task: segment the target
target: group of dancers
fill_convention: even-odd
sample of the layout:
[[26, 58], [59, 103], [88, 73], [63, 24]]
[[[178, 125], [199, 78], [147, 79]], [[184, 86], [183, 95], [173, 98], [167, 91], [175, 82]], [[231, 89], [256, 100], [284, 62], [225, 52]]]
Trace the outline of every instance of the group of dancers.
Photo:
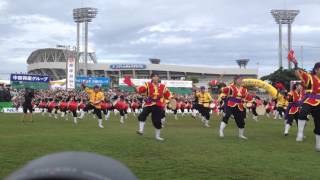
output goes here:
[[[163, 84], [159, 83], [160, 81], [158, 74], [152, 73], [150, 82], [146, 82], [144, 85], [135, 87], [136, 91], [135, 96], [126, 96], [120, 92], [112, 95], [105, 95], [98, 85], [91, 88], [82, 83], [82, 91], [84, 95], [79, 97], [76, 93], [70, 93], [66, 96], [58, 98], [42, 98], [35, 104], [43, 113], [48, 112], [49, 116], [57, 118], [60, 111], [62, 117], [67, 117], [68, 111], [72, 114], [74, 123], [78, 124], [78, 119], [82, 119], [88, 112], [92, 112], [98, 119], [98, 127], [103, 129], [103, 113], [105, 121], [109, 119], [111, 111], [119, 112], [120, 116], [120, 123], [124, 124], [129, 108], [134, 115], [138, 114], [137, 118], [139, 122], [137, 134], [144, 135], [145, 122], [150, 114], [153, 125], [155, 129], [155, 138], [160, 141], [164, 140], [161, 136], [161, 130], [166, 122], [166, 112], [172, 111], [176, 119], [178, 110], [183, 114], [188, 112], [193, 118], [200, 117], [205, 127], [210, 127], [209, 123], [210, 115], [214, 112], [223, 114], [220, 124], [218, 134], [222, 139], [224, 136], [224, 131], [227, 126], [230, 119], [234, 119], [239, 132], [238, 136], [242, 139], [248, 139], [244, 134], [247, 114], [249, 110], [252, 112], [254, 120], [258, 121], [257, 106], [264, 106], [268, 117], [273, 112], [274, 118], [283, 117], [285, 121], [284, 135], [287, 136], [295, 120], [298, 128], [296, 140], [300, 142], [304, 140], [304, 128], [309, 115], [313, 117], [315, 126], [314, 131], [316, 135], [316, 149], [320, 152], [320, 63], [316, 63], [311, 73], [306, 72], [296, 67], [296, 75], [301, 82], [293, 85], [289, 93], [284, 93], [279, 90], [279, 96], [282, 92], [282, 98], [275, 98], [269, 101], [263, 101], [257, 96], [249, 92], [246, 88], [242, 86], [242, 80], [240, 76], [235, 77], [233, 82], [228, 85], [224, 85], [220, 90], [220, 94], [216, 100], [211, 95], [205, 87], [195, 88], [192, 96], [185, 98], [179, 98], [174, 94]], [[24, 104], [24, 111], [30, 109], [30, 105]], [[175, 100], [175, 107], [172, 106], [172, 100]]]

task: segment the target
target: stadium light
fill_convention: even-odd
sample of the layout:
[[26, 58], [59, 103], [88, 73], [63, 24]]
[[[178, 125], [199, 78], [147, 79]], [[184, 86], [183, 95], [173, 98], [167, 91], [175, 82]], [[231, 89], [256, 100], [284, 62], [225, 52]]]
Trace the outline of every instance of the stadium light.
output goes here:
[[85, 40], [84, 47], [84, 75], [87, 76], [87, 70], [88, 52], [88, 23], [92, 21], [96, 16], [98, 12], [99, 11], [95, 8], [85, 7], [83, 8], [79, 8], [73, 9], [73, 18], [77, 25], [77, 46], [76, 44], [77, 49], [76, 72], [78, 72], [79, 57], [80, 57], [79, 53], [80, 49], [80, 24], [83, 23], [85, 24], [84, 38]]
[[[282, 24], [287, 24], [288, 26], [288, 53], [292, 48], [292, 34], [291, 25], [294, 21], [295, 18], [299, 13], [301, 11], [297, 10], [271, 10], [271, 13], [274, 18], [276, 22], [279, 26], [279, 63], [279, 68], [281, 68], [283, 67], [282, 62]], [[291, 64], [292, 63], [288, 62], [288, 68], [291, 69]]]

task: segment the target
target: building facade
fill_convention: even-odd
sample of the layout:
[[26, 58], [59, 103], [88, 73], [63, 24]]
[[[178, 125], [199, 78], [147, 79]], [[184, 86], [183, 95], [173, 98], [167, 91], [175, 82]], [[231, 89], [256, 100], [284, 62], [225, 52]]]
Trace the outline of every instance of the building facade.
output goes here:
[[[223, 74], [222, 80], [225, 82], [230, 82], [234, 77], [238, 75], [249, 78], [257, 78], [258, 74], [258, 69], [234, 68], [218, 68], [206, 66], [199, 64], [199, 66], [172, 65], [168, 64], [161, 64], [159, 60], [151, 60], [150, 63], [130, 64], [116, 63], [98, 63], [94, 53], [89, 53], [89, 61], [87, 66], [88, 72], [88, 76], [103, 77], [110, 77], [113, 85], [118, 84], [118, 79], [125, 76], [131, 76], [132, 78], [143, 79], [149, 78], [150, 74], [154, 72], [158, 73], [162, 79], [173, 80], [182, 80], [194, 78], [198, 79], [200, 85], [206, 85], [210, 80], [217, 79]], [[28, 73], [49, 75], [54, 80], [62, 79], [66, 78], [66, 57], [68, 53], [68, 50], [53, 48], [46, 49], [40, 49], [32, 52], [27, 61], [28, 67]], [[80, 52], [80, 58], [78, 66], [78, 73], [83, 75], [83, 70], [84, 64]]]

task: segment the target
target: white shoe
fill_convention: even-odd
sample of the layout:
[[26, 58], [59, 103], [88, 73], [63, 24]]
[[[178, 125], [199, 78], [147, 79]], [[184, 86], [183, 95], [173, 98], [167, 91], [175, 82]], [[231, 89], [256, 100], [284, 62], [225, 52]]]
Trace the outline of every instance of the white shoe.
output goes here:
[[211, 127], [207, 121], [206, 119], [205, 127], [211, 128], [209, 127]]
[[242, 135], [239, 135], [239, 138], [242, 139], [247, 140], [248, 138]]
[[163, 141], [164, 139], [160, 137], [161, 131], [160, 129], [156, 129], [155, 132], [155, 138], [160, 141]]
[[136, 131], [137, 134], [142, 135], [143, 135], [144, 132], [142, 131]]
[[316, 135], [316, 151], [319, 152], [320, 152], [320, 135]]
[[290, 124], [286, 124], [285, 126], [285, 130], [284, 135], [287, 136], [288, 136], [290, 128], [291, 127]]
[[224, 136], [224, 130], [227, 125], [226, 123], [222, 121], [220, 125], [219, 134], [219, 135], [222, 139]]
[[304, 138], [304, 129], [306, 121], [304, 120], [298, 120], [298, 131], [296, 139], [297, 142], [302, 142]]
[[247, 140], [248, 138], [244, 136], [244, 128], [240, 129], [239, 130], [239, 138], [242, 139]]
[[164, 138], [158, 137], [156, 137], [156, 140], [163, 141], [164, 141]]
[[104, 128], [104, 126], [102, 124], [102, 119], [98, 119], [99, 127], [100, 128]]
[[79, 118], [82, 119], [84, 118], [85, 112], [83, 111], [82, 110]]
[[219, 132], [220, 139], [221, 138], [225, 137], [224, 136], [224, 133], [221, 129]]

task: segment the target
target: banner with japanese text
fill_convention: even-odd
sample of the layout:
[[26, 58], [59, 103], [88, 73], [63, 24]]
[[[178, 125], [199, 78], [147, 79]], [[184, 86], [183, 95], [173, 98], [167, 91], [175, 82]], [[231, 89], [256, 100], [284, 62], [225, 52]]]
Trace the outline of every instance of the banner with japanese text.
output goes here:
[[76, 73], [75, 75], [75, 70], [76, 62], [74, 57], [73, 56], [69, 56], [68, 58], [67, 65], [67, 89], [75, 89], [75, 82], [76, 76], [75, 78]]
[[34, 89], [48, 89], [49, 85], [49, 76], [40, 75], [26, 74], [11, 74], [10, 77], [11, 84], [12, 88], [19, 89], [27, 88]]

